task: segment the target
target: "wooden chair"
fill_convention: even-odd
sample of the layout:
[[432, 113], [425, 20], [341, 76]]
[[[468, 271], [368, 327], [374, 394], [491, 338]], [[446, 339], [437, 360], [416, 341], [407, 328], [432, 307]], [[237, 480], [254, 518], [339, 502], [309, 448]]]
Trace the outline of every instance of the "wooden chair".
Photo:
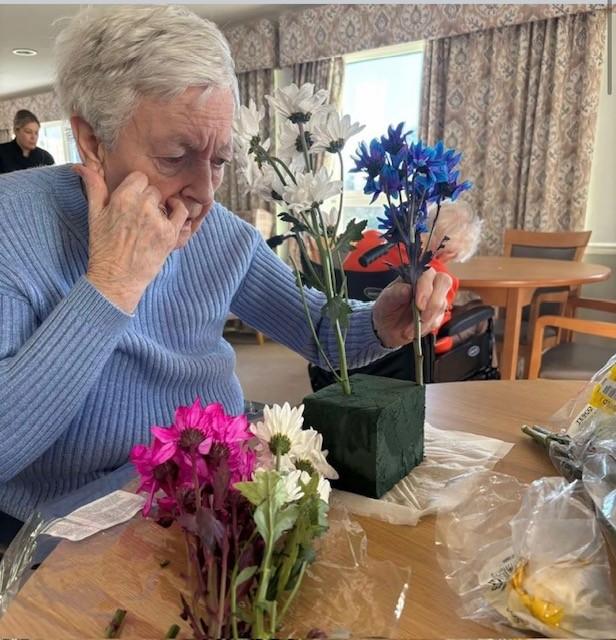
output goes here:
[[[512, 257], [582, 261], [587, 246], [591, 235], [591, 231], [551, 232], [542, 232], [513, 229], [506, 229], [504, 236], [504, 255]], [[536, 322], [541, 313], [555, 315], [563, 314], [569, 295], [580, 295], [580, 287], [553, 287], [538, 289], [533, 298], [527, 318], [527, 331], [524, 337], [527, 343], [531, 340]], [[559, 330], [555, 335], [550, 337], [551, 345], [560, 342], [561, 334]]]
[[567, 305], [571, 317], [559, 316], [540, 316], [537, 320], [533, 336], [528, 374], [529, 379], [543, 378], [562, 379], [588, 379], [607, 362], [616, 351], [616, 342], [612, 348], [588, 343], [572, 342], [563, 342], [545, 351], [544, 332], [547, 327], [555, 327], [573, 332], [587, 334], [616, 340], [616, 323], [578, 318], [574, 317], [577, 308], [583, 308], [616, 314], [616, 300], [611, 300], [571, 297]]

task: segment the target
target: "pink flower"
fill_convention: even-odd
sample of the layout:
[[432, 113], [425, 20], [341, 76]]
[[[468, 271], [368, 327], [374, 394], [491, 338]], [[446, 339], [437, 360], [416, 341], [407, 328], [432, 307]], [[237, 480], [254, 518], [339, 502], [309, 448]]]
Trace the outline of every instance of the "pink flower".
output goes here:
[[249, 447], [248, 442], [252, 437], [246, 415], [234, 416], [228, 416], [223, 413], [213, 421], [213, 434], [214, 441], [210, 455], [214, 457], [226, 457], [231, 476], [232, 483], [250, 478], [254, 467], [255, 455]]
[[210, 450], [212, 443], [212, 423], [222, 412], [222, 406], [218, 404], [212, 404], [203, 408], [198, 397], [191, 407], [179, 407], [176, 412], [174, 425], [168, 428], [154, 427], [151, 430], [156, 439], [162, 444], [153, 459], [156, 464], [161, 464], [172, 458], [179, 452], [194, 458], [196, 454], [206, 455]]

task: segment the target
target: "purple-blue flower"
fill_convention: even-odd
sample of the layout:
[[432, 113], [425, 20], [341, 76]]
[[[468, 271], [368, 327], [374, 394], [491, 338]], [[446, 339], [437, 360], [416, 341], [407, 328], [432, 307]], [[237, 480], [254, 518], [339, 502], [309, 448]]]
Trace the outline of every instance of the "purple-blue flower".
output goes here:
[[368, 148], [365, 142], [360, 142], [357, 153], [357, 157], [352, 158], [356, 166], [349, 171], [353, 172], [366, 171], [369, 178], [376, 178], [380, 173], [385, 163], [386, 158], [384, 149], [380, 142], [375, 138], [370, 143]]
[[381, 136], [381, 144], [384, 150], [392, 156], [392, 158], [396, 156], [402, 150], [406, 148], [407, 144], [406, 139], [412, 132], [401, 133], [404, 127], [404, 122], [400, 122], [395, 128], [390, 125], [386, 136]]

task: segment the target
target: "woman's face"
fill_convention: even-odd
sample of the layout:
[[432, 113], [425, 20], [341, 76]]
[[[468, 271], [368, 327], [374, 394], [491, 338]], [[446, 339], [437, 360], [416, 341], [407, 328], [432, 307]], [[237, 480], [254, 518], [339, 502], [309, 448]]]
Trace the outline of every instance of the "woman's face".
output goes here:
[[18, 144], [23, 150], [31, 151], [36, 148], [39, 134], [39, 125], [35, 122], [31, 122], [26, 124], [15, 130], [15, 137]]
[[139, 105], [130, 121], [123, 129], [113, 150], [105, 149], [103, 155], [103, 167], [106, 182], [110, 191], [114, 191], [129, 173], [139, 171], [147, 176], [151, 184], [161, 192], [163, 205], [172, 197], [180, 198], [189, 211], [189, 216], [180, 234], [176, 248], [183, 247], [197, 230], [213, 204], [215, 192], [222, 182], [225, 164], [232, 160], [232, 146], [231, 142], [234, 102], [231, 89], [216, 88], [205, 94], [202, 87], [191, 87], [177, 98], [167, 102], [145, 99]]

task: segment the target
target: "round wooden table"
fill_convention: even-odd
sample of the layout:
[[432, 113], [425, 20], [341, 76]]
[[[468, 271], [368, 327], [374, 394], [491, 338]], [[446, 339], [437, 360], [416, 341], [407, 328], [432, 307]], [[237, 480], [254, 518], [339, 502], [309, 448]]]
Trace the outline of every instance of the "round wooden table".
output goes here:
[[[183, 541], [176, 528], [162, 529], [151, 522], [139, 517], [106, 533], [76, 543], [62, 542], [31, 577], [0, 620], [0, 637], [76, 638], [100, 637], [116, 608], [129, 610], [120, 635], [121, 639], [162, 638], [172, 622], [182, 624], [181, 638], [189, 637], [188, 629], [178, 618], [178, 592], [185, 584], [185, 566]], [[583, 382], [571, 381], [534, 380], [530, 381], [483, 381], [427, 385], [427, 419], [437, 428], [458, 430], [494, 437], [515, 444], [509, 454], [495, 467], [495, 471], [511, 475], [527, 483], [546, 475], [557, 475], [545, 451], [520, 431], [522, 423], [542, 423], [580, 390]], [[438, 564], [435, 546], [435, 516], [427, 516], [415, 527], [399, 526], [368, 518], [358, 518], [367, 535], [369, 556], [377, 560], [388, 560], [398, 567], [412, 570], [404, 611], [391, 637], [408, 638], [465, 638], [522, 637], [527, 635], [519, 631], [497, 631], [474, 621], [461, 619], [455, 612], [461, 602], [446, 583], [443, 570]], [[160, 568], [160, 558], [171, 560], [169, 566]]]
[[606, 266], [580, 262], [492, 256], [490, 257], [476, 257], [465, 263], [450, 264], [450, 272], [460, 280], [460, 287], [476, 292], [486, 304], [506, 308], [506, 319], [501, 360], [499, 365], [503, 379], [515, 379], [516, 374], [522, 313], [522, 308], [531, 303], [535, 290], [543, 287], [576, 286], [606, 280], [612, 271]]

